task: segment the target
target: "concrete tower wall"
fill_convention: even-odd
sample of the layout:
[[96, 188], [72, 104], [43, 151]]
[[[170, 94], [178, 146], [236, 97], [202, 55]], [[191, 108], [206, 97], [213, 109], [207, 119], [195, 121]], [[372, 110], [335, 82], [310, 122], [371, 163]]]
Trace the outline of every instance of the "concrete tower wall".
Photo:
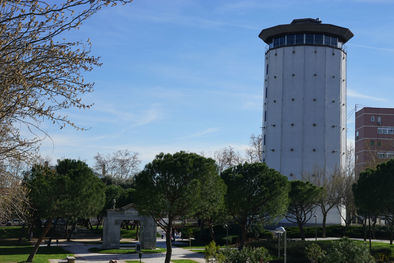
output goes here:
[[288, 46], [267, 50], [265, 58], [265, 92], [264, 115], [264, 148], [263, 157], [268, 166], [277, 170], [291, 179], [300, 179], [303, 174], [311, 174], [315, 171], [323, 171], [330, 173], [342, 167], [345, 162], [346, 152], [346, 54], [342, 49], [325, 46]]

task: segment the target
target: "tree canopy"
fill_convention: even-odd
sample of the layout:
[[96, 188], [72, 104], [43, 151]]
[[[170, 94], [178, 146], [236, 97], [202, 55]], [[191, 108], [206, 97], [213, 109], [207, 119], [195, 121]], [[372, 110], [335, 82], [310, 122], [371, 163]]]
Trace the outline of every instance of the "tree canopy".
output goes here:
[[290, 182], [290, 188], [289, 197], [290, 201], [286, 217], [289, 221], [298, 225], [300, 232], [302, 240], [306, 239], [303, 227], [311, 218], [313, 216], [313, 212], [317, 205], [320, 199], [323, 189], [320, 187], [314, 185], [309, 182], [305, 182], [297, 180]]
[[228, 211], [234, 219], [241, 227], [241, 247], [246, 240], [246, 236], [247, 228], [253, 223], [258, 222], [269, 223], [286, 213], [288, 202], [288, 179], [275, 170], [268, 167], [262, 163], [244, 163], [228, 169], [224, 171], [221, 175], [227, 186], [227, 193], [225, 197], [226, 204]]
[[[152, 216], [158, 224], [166, 233], [166, 237], [167, 253], [165, 262], [169, 263], [171, 258], [172, 251], [171, 246], [171, 233], [174, 220], [185, 217], [192, 217], [198, 210], [204, 207], [203, 202], [209, 201], [205, 198], [201, 198], [201, 193], [205, 193], [203, 185], [207, 182], [215, 182], [218, 176], [215, 161], [209, 158], [206, 158], [194, 153], [188, 153], [180, 151], [174, 154], [159, 154], [152, 162], [147, 164], [143, 170], [135, 178], [135, 202], [137, 210], [141, 213]], [[209, 205], [216, 206], [215, 202]], [[216, 190], [211, 188], [214, 192]], [[219, 198], [214, 200], [221, 200]]]
[[391, 234], [391, 238], [390, 242], [392, 243], [393, 224], [394, 214], [394, 160], [390, 160], [380, 164], [374, 169], [368, 169], [361, 173], [357, 181], [353, 186], [353, 190], [355, 202], [359, 215], [361, 215], [368, 219], [369, 225], [369, 237], [371, 240], [371, 229], [370, 222], [372, 221], [374, 225], [377, 217], [380, 216], [385, 218], [390, 229]]
[[85, 218], [97, 215], [104, 205], [105, 199], [105, 185], [94, 174], [87, 164], [81, 161], [65, 159], [66, 160], [59, 161], [55, 169], [51, 168], [46, 165], [35, 165], [25, 179], [25, 183], [29, 190], [29, 198], [33, 208], [40, 219], [46, 219], [47, 225], [41, 236], [36, 243], [35, 249], [27, 261], [31, 261], [38, 249], [40, 243], [47, 233], [50, 228], [53, 219], [58, 218]]

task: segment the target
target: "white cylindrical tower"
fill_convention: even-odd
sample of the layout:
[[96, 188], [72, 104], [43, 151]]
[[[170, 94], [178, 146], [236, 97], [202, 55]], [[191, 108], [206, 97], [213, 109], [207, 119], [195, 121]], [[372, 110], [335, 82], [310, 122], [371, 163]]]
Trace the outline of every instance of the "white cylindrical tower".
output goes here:
[[263, 120], [263, 159], [269, 167], [273, 168], [292, 179], [299, 179], [304, 175], [318, 172], [333, 173], [336, 169], [340, 169], [345, 162], [346, 152], [346, 53], [342, 46], [354, 35], [349, 29], [328, 24], [322, 24], [320, 19], [294, 19], [291, 24], [279, 25], [262, 30], [259, 36], [269, 46], [265, 56], [264, 113]]

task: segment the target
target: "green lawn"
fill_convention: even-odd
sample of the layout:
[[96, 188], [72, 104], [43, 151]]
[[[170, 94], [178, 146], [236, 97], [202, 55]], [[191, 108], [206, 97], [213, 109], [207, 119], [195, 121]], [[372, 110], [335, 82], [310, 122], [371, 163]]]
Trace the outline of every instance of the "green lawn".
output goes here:
[[[26, 245], [16, 246], [10, 245], [4, 246], [3, 244], [0, 248], [0, 262], [23, 262], [27, 259], [30, 252], [33, 248], [31, 245]], [[47, 263], [49, 259], [65, 259], [68, 255], [73, 255], [66, 252], [63, 248], [59, 247], [40, 247], [38, 254], [35, 255], [33, 262], [36, 263]]]
[[[94, 253], [109, 254], [133, 254], [137, 253], [135, 249], [104, 249], [93, 247], [95, 248], [90, 248], [89, 251]], [[151, 249], [143, 249], [140, 251], [144, 254], [162, 253], [166, 251], [166, 249], [162, 248], [157, 248], [153, 250]]]
[[193, 260], [183, 259], [181, 260], [171, 260], [171, 262], [178, 263], [199, 263]]

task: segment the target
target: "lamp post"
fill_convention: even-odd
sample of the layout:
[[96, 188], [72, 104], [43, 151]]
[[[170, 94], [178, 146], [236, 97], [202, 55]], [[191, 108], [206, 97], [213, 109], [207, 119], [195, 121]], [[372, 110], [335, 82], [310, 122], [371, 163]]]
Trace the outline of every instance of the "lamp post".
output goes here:
[[317, 241], [317, 216], [315, 213], [314, 216], [313, 216], [315, 220], [315, 241]]
[[288, 262], [287, 261], [286, 248], [287, 237], [286, 236], [286, 231], [284, 227], [279, 227], [275, 229], [275, 233], [280, 234], [278, 235], [284, 234], [284, 263]]

